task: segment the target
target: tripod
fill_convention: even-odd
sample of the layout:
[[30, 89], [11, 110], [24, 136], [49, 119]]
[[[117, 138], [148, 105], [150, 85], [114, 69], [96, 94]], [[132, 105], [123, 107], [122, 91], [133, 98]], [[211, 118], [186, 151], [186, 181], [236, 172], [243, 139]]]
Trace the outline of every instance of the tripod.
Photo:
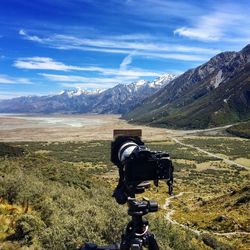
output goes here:
[[159, 248], [155, 238], [153, 234], [149, 232], [149, 225], [148, 221], [144, 218], [142, 216], [150, 212], [155, 212], [158, 210], [158, 206], [157, 202], [144, 200], [142, 201], [138, 201], [133, 198], [129, 198], [128, 203], [129, 208], [127, 213], [132, 216], [132, 220], [128, 224], [126, 228], [125, 234], [122, 235], [122, 239], [120, 247], [120, 250], [140, 250], [144, 247], [146, 247], [150, 250], [159, 250]]
[[98, 246], [95, 244], [90, 243], [86, 243], [84, 247], [79, 250], [142, 250], [145, 246], [150, 250], [159, 250], [159, 248], [155, 238], [153, 234], [149, 232], [149, 225], [148, 221], [144, 218], [142, 216], [150, 212], [156, 212], [158, 209], [158, 204], [154, 201], [145, 200], [139, 201], [134, 198], [128, 198], [128, 213], [132, 218], [130, 222], [127, 225], [125, 233], [121, 236], [121, 244], [116, 244], [108, 246]]

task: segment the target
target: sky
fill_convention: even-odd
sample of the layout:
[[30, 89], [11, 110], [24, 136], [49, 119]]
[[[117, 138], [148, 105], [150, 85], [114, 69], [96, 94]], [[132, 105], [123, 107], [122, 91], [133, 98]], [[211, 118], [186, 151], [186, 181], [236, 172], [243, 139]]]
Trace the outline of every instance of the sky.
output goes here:
[[198, 0], [65, 0], [0, 0], [0, 99], [6, 99], [26, 95], [45, 95], [56, 94], [65, 89], [79, 88], [84, 89], [104, 89], [112, 87], [119, 83], [127, 84], [141, 79], [152, 80], [166, 73], [180, 74], [207, 61], [218, 53], [226, 51], [239, 51], [250, 42], [250, 5], [248, 0]]

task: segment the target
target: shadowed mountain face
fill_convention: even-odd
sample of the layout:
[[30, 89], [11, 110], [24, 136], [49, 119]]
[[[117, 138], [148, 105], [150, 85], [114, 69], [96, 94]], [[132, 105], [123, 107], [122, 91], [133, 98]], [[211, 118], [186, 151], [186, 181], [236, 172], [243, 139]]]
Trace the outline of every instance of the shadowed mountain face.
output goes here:
[[189, 70], [175, 79], [151, 96], [144, 100], [142, 104], [123, 116], [131, 122], [146, 123], [151, 125], [188, 128], [203, 128], [227, 124], [238, 121], [245, 120], [250, 118], [250, 44], [238, 52], [227, 52], [218, 54], [206, 63], [194, 69]]
[[86, 91], [82, 90], [64, 91], [58, 95], [44, 96], [34, 96], [14, 98], [15, 99], [0, 101], [0, 112], [5, 113], [97, 113], [101, 114], [105, 113], [114, 114], [122, 114], [129, 111], [150, 95], [151, 95], [171, 81], [176, 76], [169, 74], [165, 74], [152, 82], [141, 80], [127, 85], [123, 84], [119, 84], [112, 88], [102, 91]]

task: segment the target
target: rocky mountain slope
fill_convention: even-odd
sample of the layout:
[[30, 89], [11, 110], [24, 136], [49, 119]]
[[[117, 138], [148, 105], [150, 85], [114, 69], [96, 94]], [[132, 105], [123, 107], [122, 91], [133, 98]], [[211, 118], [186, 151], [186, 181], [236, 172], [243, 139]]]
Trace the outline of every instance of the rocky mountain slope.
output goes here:
[[221, 53], [212, 58], [206, 63], [194, 69], [189, 70], [172, 81], [157, 92], [143, 101], [142, 104], [123, 116], [132, 122], [145, 123], [152, 125], [163, 126], [189, 128], [203, 128], [226, 124], [243, 120], [250, 119], [250, 44], [238, 52], [227, 52]]
[[34, 96], [14, 98], [15, 99], [0, 101], [0, 112], [5, 113], [82, 113], [105, 113], [122, 114], [129, 111], [150, 95], [154, 93], [162, 87], [169, 83], [175, 76], [171, 74], [166, 74], [151, 82], [142, 80], [129, 84], [119, 84], [112, 88], [102, 91], [98, 90], [92, 91], [85, 91], [80, 89], [64, 91], [57, 95], [43, 96]]

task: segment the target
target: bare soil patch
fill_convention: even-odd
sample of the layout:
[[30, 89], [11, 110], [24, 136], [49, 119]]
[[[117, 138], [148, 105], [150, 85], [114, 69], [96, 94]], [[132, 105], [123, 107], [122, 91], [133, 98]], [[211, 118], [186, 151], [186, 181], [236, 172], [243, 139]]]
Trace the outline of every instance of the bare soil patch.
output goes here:
[[[117, 115], [67, 115], [69, 116], [62, 115], [50, 116], [52, 117], [65, 119], [89, 119], [91, 124], [84, 125], [80, 127], [75, 127], [73, 126], [60, 124], [60, 126], [43, 123], [43, 125], [33, 117], [29, 121], [29, 117], [22, 116], [0, 117], [0, 141], [6, 141], [10, 142], [17, 141], [81, 141], [104, 140], [111, 140], [113, 136], [113, 129], [138, 129], [142, 129], [144, 140], [163, 140], [167, 139], [167, 134], [165, 129], [159, 128], [153, 128], [145, 126], [140, 126], [128, 124], [126, 121], [119, 119], [121, 117]], [[94, 122], [98, 120], [102, 122]], [[42, 116], [36, 117], [41, 118]]]

